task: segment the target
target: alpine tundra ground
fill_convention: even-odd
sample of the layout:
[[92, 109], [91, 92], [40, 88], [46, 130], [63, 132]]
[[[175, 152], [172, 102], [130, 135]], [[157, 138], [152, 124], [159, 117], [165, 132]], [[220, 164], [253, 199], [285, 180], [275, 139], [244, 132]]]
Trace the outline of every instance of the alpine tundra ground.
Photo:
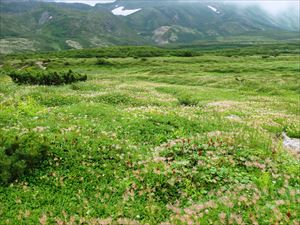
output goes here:
[[[30, 152], [42, 143], [49, 146], [45, 159], [22, 175], [16, 180], [0, 186], [0, 224], [294, 224], [300, 224], [300, 168], [299, 155], [296, 150], [283, 148], [283, 133], [292, 138], [300, 138], [299, 85], [299, 51], [280, 51], [274, 55], [264, 55], [262, 47], [257, 54], [255, 49], [248, 54], [243, 54], [238, 50], [228, 50], [229, 54], [221, 54], [217, 50], [186, 57], [177, 56], [105, 58], [46, 55], [13, 56], [3, 59], [2, 75], [0, 75], [0, 139], [2, 144], [16, 140], [24, 151]], [[5, 67], [17, 69], [31, 68], [61, 71], [71, 70], [88, 76], [88, 81], [59, 86], [16, 85], [7, 74]], [[5, 147], [0, 147], [1, 153], [3, 161]], [[5, 176], [4, 166], [2, 162], [1, 176]], [[28, 140], [22, 146], [22, 140]]]

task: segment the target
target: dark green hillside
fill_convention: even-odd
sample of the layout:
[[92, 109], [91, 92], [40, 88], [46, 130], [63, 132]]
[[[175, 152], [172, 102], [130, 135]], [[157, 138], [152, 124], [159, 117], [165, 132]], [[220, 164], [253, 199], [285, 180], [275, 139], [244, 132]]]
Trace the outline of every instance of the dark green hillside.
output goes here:
[[85, 48], [99, 46], [133, 44], [141, 44], [145, 42], [138, 35], [134, 33], [120, 20], [109, 12], [102, 10], [95, 11], [92, 7], [87, 7], [82, 4], [77, 4], [84, 7], [74, 7], [74, 5], [45, 3], [23, 3], [25, 9], [21, 11], [22, 5], [19, 10], [14, 8], [15, 4], [1, 4], [1, 35], [2, 41], [9, 41], [20, 38], [24, 38], [33, 43], [34, 49], [51, 50], [57, 50], [71, 48]]
[[[272, 42], [283, 39], [299, 39], [299, 14], [295, 11], [286, 16], [282, 15], [275, 18], [257, 7], [247, 7], [243, 8], [223, 3], [210, 3], [190, 2], [185, 4], [181, 2], [143, 1], [120, 1], [110, 4], [98, 4], [94, 7], [83, 4], [70, 4], [34, 1], [13, 2], [5, 1], [0, 1], [0, 50], [2, 54], [26, 51], [73, 49], [99, 47], [114, 45], [135, 45], [154, 44], [163, 45], [193, 43], [204, 41], [218, 41], [222, 42], [231, 41], [244, 43], [249, 42]], [[141, 9], [140, 11], [128, 16], [114, 16], [111, 11], [117, 6], [123, 6], [127, 9]], [[215, 8], [216, 12], [209, 7]]]

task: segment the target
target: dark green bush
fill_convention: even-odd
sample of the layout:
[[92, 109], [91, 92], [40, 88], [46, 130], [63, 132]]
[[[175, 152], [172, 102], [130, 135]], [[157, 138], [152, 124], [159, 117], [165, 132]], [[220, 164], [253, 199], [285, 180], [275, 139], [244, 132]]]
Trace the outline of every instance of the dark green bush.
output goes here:
[[17, 136], [13, 138], [0, 139], [0, 185], [6, 185], [15, 180], [21, 176], [28, 173], [34, 168], [40, 166], [43, 161], [46, 157], [50, 146], [43, 141], [41, 141], [35, 134], [31, 133], [21, 136]]
[[111, 65], [112, 63], [102, 58], [98, 58], [96, 62], [96, 65]]
[[0, 65], [4, 64], [5, 60], [5, 57], [2, 55], [0, 55]]
[[43, 71], [27, 70], [23, 70], [21, 71], [13, 71], [9, 73], [9, 75], [15, 83], [20, 84], [44, 85], [57, 85], [68, 84], [80, 81], [86, 81], [88, 76], [77, 73], [76, 73], [71, 70], [67, 72], [53, 72]]
[[197, 105], [199, 101], [196, 99], [188, 95], [183, 94], [179, 96], [178, 99], [179, 104], [185, 106], [193, 106]]
[[191, 51], [187, 50], [180, 50], [176, 51], [172, 52], [172, 53], [171, 55], [179, 57], [192, 57], [197, 55], [196, 52]]

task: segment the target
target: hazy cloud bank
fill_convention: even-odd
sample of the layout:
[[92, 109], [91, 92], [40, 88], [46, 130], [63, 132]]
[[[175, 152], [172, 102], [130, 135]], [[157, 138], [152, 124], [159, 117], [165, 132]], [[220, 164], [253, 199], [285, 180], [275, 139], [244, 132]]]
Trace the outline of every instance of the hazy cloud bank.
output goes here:
[[[230, 0], [220, 1], [216, 0], [216, 1], [213, 0], [209, 2], [223, 2], [227, 3], [234, 4], [241, 6], [258, 5], [269, 12], [275, 14], [282, 11], [287, 10], [291, 8], [295, 10], [296, 8], [299, 12], [300, 5], [300, 1], [298, 0], [251, 0], [253, 1], [246, 0]], [[98, 3], [102, 3], [102, 4], [115, 2], [114, 1], [116, 0], [55, 0], [58, 2], [67, 2], [72, 3], [76, 2], [83, 3], [91, 5], [94, 5]], [[209, 1], [197, 0], [179, 0], [182, 2], [197, 2], [201, 1], [203, 2], [207, 2]], [[156, 0], [135, 0], [138, 1], [158, 1]], [[168, 1], [172, 1], [173, 0], [168, 0]]]

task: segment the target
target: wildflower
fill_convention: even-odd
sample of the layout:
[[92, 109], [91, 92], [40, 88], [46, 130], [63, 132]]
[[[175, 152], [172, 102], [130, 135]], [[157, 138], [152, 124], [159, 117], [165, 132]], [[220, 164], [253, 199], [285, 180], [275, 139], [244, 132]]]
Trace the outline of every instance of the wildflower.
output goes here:
[[243, 224], [243, 220], [241, 216], [240, 215], [236, 215], [235, 219], [237, 224], [239, 224], [239, 225]]
[[285, 189], [284, 188], [280, 188], [278, 191], [278, 192], [280, 195], [284, 195], [285, 193]]
[[227, 215], [223, 212], [222, 211], [219, 215], [220, 222], [223, 224], [225, 224], [226, 216]]
[[275, 216], [278, 221], [282, 219], [282, 215], [279, 209], [277, 208], [273, 208], [273, 211]]
[[46, 127], [38, 126], [34, 128], [33, 129], [34, 132], [39, 132], [40, 133], [46, 130], [48, 128]]
[[60, 219], [56, 219], [56, 221], [57, 225], [63, 225], [64, 223], [65, 222]]
[[250, 215], [250, 219], [253, 225], [258, 225], [258, 223], [254, 215]]
[[296, 194], [296, 191], [295, 190], [292, 190], [291, 189], [290, 194], [293, 198]]
[[204, 209], [205, 207], [205, 206], [201, 204], [198, 204], [193, 206], [194, 210], [199, 212], [200, 211]]
[[223, 204], [230, 208], [233, 208], [234, 207], [234, 203], [230, 201], [226, 202]]
[[185, 208], [184, 211], [186, 214], [190, 215], [194, 214], [194, 211], [189, 208]]
[[257, 194], [254, 194], [252, 198], [252, 203], [254, 204], [258, 203], [257, 202], [260, 198], [261, 197]]
[[216, 208], [217, 207], [214, 201], [209, 201], [205, 203], [205, 206], [208, 208]]
[[241, 202], [246, 202], [248, 199], [244, 196], [240, 196], [238, 200]]
[[126, 225], [124, 224], [129, 225], [139, 225], [140, 223], [134, 220], [132, 220], [125, 218], [121, 218], [117, 220], [118, 224], [122, 225]]
[[39, 217], [39, 221], [41, 225], [45, 225], [47, 222], [47, 217], [44, 213], [40, 219]]
[[278, 200], [276, 201], [275, 202], [275, 203], [277, 206], [284, 205], [285, 201], [283, 200]]
[[97, 222], [97, 224], [102, 225], [108, 225], [112, 224], [112, 219], [110, 218], [106, 218], [108, 219], [99, 219]]
[[27, 209], [24, 213], [24, 217], [27, 218], [31, 215], [31, 212], [28, 210]]
[[167, 208], [177, 214], [180, 214], [181, 212], [180, 208], [178, 208], [172, 205], [167, 205]]

